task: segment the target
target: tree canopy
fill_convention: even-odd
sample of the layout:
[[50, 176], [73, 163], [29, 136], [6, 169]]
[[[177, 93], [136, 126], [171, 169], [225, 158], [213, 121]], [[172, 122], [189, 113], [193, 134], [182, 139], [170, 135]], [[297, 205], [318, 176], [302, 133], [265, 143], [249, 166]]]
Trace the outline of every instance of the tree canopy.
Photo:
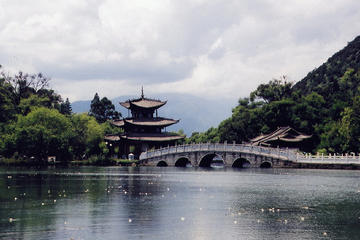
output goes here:
[[97, 92], [91, 102], [90, 108], [89, 115], [95, 117], [95, 118], [99, 123], [103, 123], [107, 120], [117, 119], [121, 117], [121, 113], [115, 111], [115, 107], [112, 103], [108, 98], [104, 97], [100, 100], [100, 98]]

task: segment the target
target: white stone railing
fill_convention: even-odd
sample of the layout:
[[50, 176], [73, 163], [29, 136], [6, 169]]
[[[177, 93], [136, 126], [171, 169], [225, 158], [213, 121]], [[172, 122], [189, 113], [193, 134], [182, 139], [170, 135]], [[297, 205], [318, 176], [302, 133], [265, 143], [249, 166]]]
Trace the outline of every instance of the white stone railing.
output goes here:
[[225, 152], [237, 152], [255, 154], [263, 156], [271, 157], [301, 163], [326, 164], [360, 164], [360, 156], [355, 154], [336, 155], [327, 155], [319, 154], [315, 155], [307, 154], [303, 154], [294, 149], [282, 148], [273, 148], [258, 146], [254, 146], [247, 144], [238, 144], [216, 143], [201, 143], [197, 144], [193, 144], [179, 145], [152, 150], [145, 152], [141, 153], [140, 160], [143, 160], [155, 157], [159, 157], [170, 154], [179, 153], [185, 153], [206, 151]]
[[318, 155], [304, 154], [306, 155], [300, 154], [298, 153], [295, 161], [301, 163], [325, 164], [360, 164], [360, 155], [351, 154], [335, 155], [337, 154], [332, 155], [316, 154]]
[[155, 157], [158, 157], [170, 154], [179, 153], [199, 152], [204, 151], [230, 152], [236, 152], [256, 154], [264, 156], [275, 157], [280, 159], [289, 160], [294, 160], [297, 155], [297, 151], [293, 149], [271, 148], [259, 146], [254, 146], [246, 144], [232, 144], [222, 143], [224, 144], [216, 143], [201, 143], [199, 144], [178, 145], [144, 152], [140, 155], [140, 160], [143, 160]]

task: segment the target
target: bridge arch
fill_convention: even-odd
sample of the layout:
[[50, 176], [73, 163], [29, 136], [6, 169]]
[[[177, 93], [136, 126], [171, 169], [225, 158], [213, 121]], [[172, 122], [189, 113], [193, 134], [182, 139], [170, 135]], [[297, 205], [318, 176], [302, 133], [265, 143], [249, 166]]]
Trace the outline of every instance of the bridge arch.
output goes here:
[[163, 161], [159, 161], [156, 166], [159, 167], [167, 167], [168, 166], [167, 162]]
[[271, 168], [272, 167], [272, 163], [269, 161], [265, 161], [260, 164], [260, 168]]
[[244, 158], [239, 158], [235, 160], [232, 165], [233, 168], [247, 168], [251, 167], [251, 162], [248, 160]]
[[210, 153], [205, 155], [201, 158], [201, 159], [199, 163], [199, 167], [211, 167], [211, 164], [214, 162], [224, 164], [224, 162], [223, 158], [219, 155], [215, 153]]
[[180, 158], [176, 160], [175, 165], [175, 167], [188, 167], [186, 166], [192, 165], [190, 160], [186, 157], [180, 157]]

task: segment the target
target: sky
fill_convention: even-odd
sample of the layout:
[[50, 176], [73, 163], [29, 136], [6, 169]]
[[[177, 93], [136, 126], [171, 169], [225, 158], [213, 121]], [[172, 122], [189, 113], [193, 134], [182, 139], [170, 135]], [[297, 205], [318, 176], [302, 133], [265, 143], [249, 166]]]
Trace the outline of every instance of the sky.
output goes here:
[[124, 95], [139, 95], [143, 85], [145, 93], [152, 96], [165, 93], [178, 93], [189, 94], [205, 98], [223, 98], [236, 99], [247, 96], [260, 84], [281, 76], [286, 75], [290, 81], [299, 81], [310, 71], [316, 68], [360, 34], [360, 0], [183, 0], [60, 0], [0, 0], [0, 63], [7, 72], [12, 73], [20, 70], [29, 73], [41, 72], [51, 78], [51, 87], [65, 98], [68, 97], [72, 101], [92, 99], [96, 91], [101, 96], [112, 98]]

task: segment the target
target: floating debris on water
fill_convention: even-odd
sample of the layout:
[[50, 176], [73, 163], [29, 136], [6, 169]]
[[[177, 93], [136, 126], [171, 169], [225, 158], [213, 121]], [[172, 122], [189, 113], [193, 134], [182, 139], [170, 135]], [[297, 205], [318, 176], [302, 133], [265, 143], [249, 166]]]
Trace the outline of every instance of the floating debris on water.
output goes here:
[[323, 232], [323, 236], [327, 236], [327, 233], [325, 232]]
[[10, 175], [6, 177], [9, 179], [11, 179], [13, 177]]
[[304, 206], [304, 207], [301, 208], [307, 210], [310, 208], [308, 206]]
[[235, 224], [239, 223], [235, 220], [234, 223]]
[[17, 199], [17, 197], [14, 197], [15, 202]]
[[287, 224], [288, 222], [289, 221], [285, 219], [284, 222], [284, 224]]
[[264, 210], [265, 209], [261, 208], [261, 212], [264, 212]]
[[131, 217], [130, 219], [129, 217], [128, 222], [131, 223], [132, 221]]
[[14, 219], [13, 218], [9, 218], [9, 221], [10, 223], [13, 222]]
[[305, 218], [301, 216], [300, 219], [302, 221], [306, 220], [305, 219]]
[[180, 217], [181, 221], [185, 221], [185, 217], [181, 217], [181, 219]]

